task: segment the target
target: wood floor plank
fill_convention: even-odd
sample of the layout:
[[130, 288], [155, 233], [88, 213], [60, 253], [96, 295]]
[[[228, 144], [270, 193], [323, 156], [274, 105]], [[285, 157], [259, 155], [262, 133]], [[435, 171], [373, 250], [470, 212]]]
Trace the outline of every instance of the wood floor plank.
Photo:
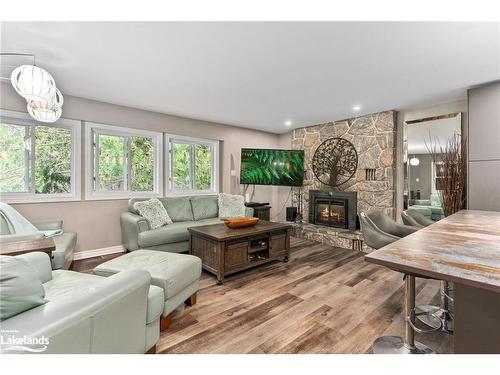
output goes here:
[[267, 340], [275, 336], [287, 328], [295, 326], [299, 321], [321, 307], [321, 302], [318, 298], [312, 301], [302, 301], [298, 304], [251, 329], [238, 336], [227, 338], [226, 343], [213, 352], [216, 353], [247, 353], [258, 347]]
[[[156, 349], [161, 353], [369, 353], [373, 341], [379, 336], [388, 334], [400, 336], [404, 334], [404, 321], [402, 315], [404, 284], [401, 274], [381, 266], [365, 262], [363, 253], [337, 248], [303, 239], [291, 238], [291, 257], [288, 263], [276, 262], [232, 275], [221, 285], [217, 285], [214, 275], [202, 272], [197, 304], [186, 308], [183, 315], [173, 321], [169, 329], [161, 333]], [[417, 304], [439, 303], [439, 282], [434, 280], [417, 279]], [[444, 354], [452, 351], [452, 336], [439, 332], [425, 335], [417, 334], [416, 338]], [[82, 272], [92, 272], [93, 267], [120, 254], [110, 256], [76, 261], [75, 270]]]
[[294, 306], [303, 300], [290, 294], [283, 294], [283, 295], [257, 306], [241, 315], [231, 318], [225, 321], [183, 341], [162, 351], [166, 353], [209, 353], [216, 352], [219, 346], [223, 345], [228, 337], [233, 337], [241, 334], [249, 330]]
[[[288, 327], [273, 337], [267, 340], [258, 347], [258, 350], [267, 353], [278, 353], [285, 347], [309, 330], [315, 325], [322, 322], [329, 317], [332, 309], [330, 306], [322, 305], [322, 306], [306, 316], [302, 319], [297, 321], [296, 325]], [[255, 352], [255, 348], [252, 352]]]
[[315, 353], [322, 354], [331, 353], [333, 348], [337, 342], [345, 340], [345, 338], [330, 328], [320, 323], [315, 323], [313, 326], [297, 338], [281, 349], [277, 353], [295, 354], [302, 353]]

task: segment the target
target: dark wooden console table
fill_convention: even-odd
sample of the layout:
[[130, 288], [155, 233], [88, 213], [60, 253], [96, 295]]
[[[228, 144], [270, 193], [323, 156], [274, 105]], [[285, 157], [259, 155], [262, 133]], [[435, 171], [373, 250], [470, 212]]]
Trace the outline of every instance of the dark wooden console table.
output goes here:
[[203, 269], [217, 276], [217, 283], [221, 284], [227, 275], [270, 262], [276, 260], [288, 261], [290, 246], [290, 224], [278, 223], [261, 220], [257, 225], [250, 227], [235, 229], [228, 228], [225, 224], [218, 224], [192, 227], [188, 229], [190, 233], [190, 254], [197, 256], [202, 260]]
[[268, 202], [264, 203], [252, 202], [246, 202], [245, 206], [253, 208], [254, 212], [253, 216], [258, 218], [262, 220], [270, 221], [270, 211], [272, 207], [270, 206]]

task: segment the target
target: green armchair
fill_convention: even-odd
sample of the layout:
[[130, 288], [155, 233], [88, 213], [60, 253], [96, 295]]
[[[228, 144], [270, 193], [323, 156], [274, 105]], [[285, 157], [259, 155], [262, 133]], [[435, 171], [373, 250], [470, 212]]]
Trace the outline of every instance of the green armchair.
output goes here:
[[[108, 278], [65, 270], [52, 270], [49, 258], [45, 253], [34, 252], [15, 257], [25, 261], [33, 268], [42, 284], [47, 302], [1, 321], [2, 341], [6, 343], [11, 335], [13, 339], [22, 337], [37, 338], [43, 337], [49, 340], [45, 353], [61, 354], [69, 353], [145, 353], [154, 347], [159, 338], [159, 321], [163, 308], [163, 289], [150, 285], [151, 277], [147, 271], [133, 270], [121, 272]], [[3, 353], [26, 352], [21, 348], [11, 347], [2, 344]]]
[[[73, 232], [63, 232], [65, 233], [53, 237], [56, 248], [53, 253], [52, 266], [53, 269], [69, 269], [73, 261], [75, 248], [77, 239], [77, 234]], [[0, 243], [6, 243], [30, 240], [43, 237], [42, 233], [27, 235], [22, 235], [11, 233], [6, 222], [2, 215], [0, 215]], [[40, 231], [49, 230], [56, 230], [63, 229], [63, 221], [56, 219], [48, 219], [44, 220], [39, 220], [30, 222]]]

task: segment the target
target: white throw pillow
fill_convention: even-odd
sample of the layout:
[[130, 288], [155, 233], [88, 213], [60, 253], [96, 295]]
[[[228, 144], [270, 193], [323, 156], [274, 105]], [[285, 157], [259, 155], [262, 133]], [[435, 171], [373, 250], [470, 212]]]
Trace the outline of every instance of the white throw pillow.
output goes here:
[[146, 201], [135, 202], [134, 207], [139, 213], [143, 217], [148, 220], [148, 221], [152, 230], [153, 229], [166, 225], [173, 223], [166, 210], [162, 203], [156, 198], [152, 198]]
[[244, 200], [243, 196], [220, 193], [218, 197], [219, 213], [219, 218], [238, 218], [245, 217], [245, 209]]

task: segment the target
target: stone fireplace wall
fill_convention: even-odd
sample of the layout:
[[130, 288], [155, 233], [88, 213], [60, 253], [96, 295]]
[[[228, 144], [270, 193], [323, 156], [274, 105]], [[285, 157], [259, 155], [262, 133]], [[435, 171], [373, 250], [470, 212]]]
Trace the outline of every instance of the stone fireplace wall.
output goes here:
[[[305, 149], [305, 171], [304, 186], [299, 190], [302, 197], [303, 217], [304, 221], [308, 222], [308, 208], [309, 190], [342, 191], [353, 191], [357, 192], [358, 207], [357, 212], [381, 209], [394, 218], [395, 213], [395, 183], [394, 179], [395, 163], [396, 117], [396, 111], [387, 111], [360, 117], [295, 129], [292, 134], [292, 149]], [[358, 154], [358, 166], [355, 176], [344, 184], [334, 188], [323, 184], [314, 176], [311, 163], [316, 148], [325, 140], [334, 137], [344, 138], [353, 144]], [[366, 169], [375, 169], [374, 180], [366, 180]], [[294, 187], [293, 201], [296, 206], [298, 202], [299, 189]]]

